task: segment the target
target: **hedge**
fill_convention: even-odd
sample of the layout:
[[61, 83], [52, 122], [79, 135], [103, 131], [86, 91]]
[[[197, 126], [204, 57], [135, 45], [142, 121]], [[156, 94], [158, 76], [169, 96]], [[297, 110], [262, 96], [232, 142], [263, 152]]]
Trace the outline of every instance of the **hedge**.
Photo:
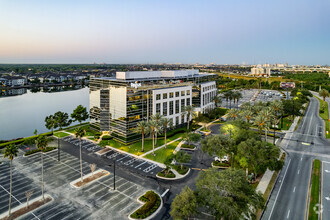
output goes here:
[[[157, 175], [161, 177], [170, 178], [175, 178], [175, 174], [170, 170], [169, 171], [167, 170], [171, 168], [167, 168], [163, 170], [158, 173]], [[165, 171], [168, 171], [166, 175], [165, 176]]]
[[111, 136], [107, 135], [103, 136], [102, 135], [102, 140], [111, 140], [113, 138]]
[[[35, 149], [27, 151], [24, 155], [26, 156], [42, 151], [39, 149]], [[51, 151], [57, 148], [55, 147], [46, 147], [43, 151], [44, 153], [47, 152]]]
[[195, 145], [190, 144], [192, 145], [184, 144], [183, 144], [182, 143], [181, 148], [194, 149], [195, 147]]
[[228, 163], [223, 163], [219, 161], [213, 161], [212, 165], [213, 163], [213, 166], [228, 167], [231, 165]]
[[[35, 136], [32, 136], [16, 140], [7, 142], [0, 144], [0, 149], [3, 148], [4, 148], [8, 145], [13, 144], [18, 145], [16, 144], [20, 144], [26, 141], [33, 141], [39, 136], [37, 135], [33, 135]], [[46, 133], [41, 134], [39, 135], [45, 136], [51, 136], [52, 134], [52, 132], [48, 132]]]
[[188, 172], [189, 168], [185, 166], [184, 167], [183, 165], [181, 170], [181, 165], [174, 165], [173, 167], [179, 174], [184, 175]]
[[142, 207], [135, 211], [130, 217], [137, 219], [144, 219], [148, 217], [154, 213], [159, 207], [161, 203], [161, 201], [159, 195], [152, 191], [149, 191], [139, 198], [139, 199], [145, 203]]

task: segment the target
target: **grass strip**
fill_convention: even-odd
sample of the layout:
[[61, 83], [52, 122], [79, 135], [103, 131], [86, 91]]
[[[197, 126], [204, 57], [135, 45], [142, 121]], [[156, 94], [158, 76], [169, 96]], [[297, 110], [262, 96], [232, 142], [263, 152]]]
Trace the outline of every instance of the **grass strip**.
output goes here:
[[309, 206], [309, 212], [308, 219], [311, 220], [318, 220], [319, 218], [319, 214], [316, 212], [319, 208], [316, 209], [316, 211], [314, 210], [316, 206], [319, 202], [320, 188], [320, 168], [321, 164], [320, 160], [314, 160], [313, 164], [312, 177], [312, 183], [310, 195]]

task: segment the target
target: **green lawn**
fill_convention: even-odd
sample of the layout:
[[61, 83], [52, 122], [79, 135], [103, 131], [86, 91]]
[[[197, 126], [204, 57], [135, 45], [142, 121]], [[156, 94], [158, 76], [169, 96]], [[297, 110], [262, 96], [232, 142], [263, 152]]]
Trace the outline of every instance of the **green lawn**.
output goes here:
[[[113, 140], [103, 140], [101, 141], [101, 145], [108, 145], [115, 148], [137, 155], [140, 155], [151, 150], [152, 150], [152, 139], [148, 138], [145, 138], [144, 145], [144, 152], [141, 152], [142, 148], [142, 141], [139, 141], [134, 143], [130, 145], [125, 145], [118, 142], [112, 139]], [[157, 143], [155, 146], [155, 148], [165, 144], [165, 141], [163, 137], [159, 138], [158, 137]], [[167, 138], [167, 143], [176, 139], [182, 136], [182, 133], [179, 133], [169, 138]]]
[[173, 152], [177, 146], [177, 145], [181, 142], [177, 141], [170, 144], [165, 148], [165, 147], [156, 151], [155, 152], [155, 156], [151, 153], [145, 156], [144, 158], [145, 158], [156, 161], [156, 162], [163, 163], [166, 161], [167, 157], [169, 157]]
[[320, 160], [314, 160], [314, 164], [312, 174], [312, 183], [310, 195], [309, 210], [309, 214], [308, 219], [311, 220], [318, 220], [318, 215], [314, 210], [315, 205], [319, 203], [319, 196], [320, 178]]
[[[328, 104], [329, 103], [325, 102], [325, 106], [324, 111], [323, 113], [319, 113], [320, 117], [325, 121], [326, 129], [326, 138], [330, 138], [330, 127], [329, 122], [330, 124], [329, 117], [328, 108]], [[320, 104], [320, 110], [323, 110], [323, 100], [318, 98], [319, 97], [313, 96], [315, 97], [319, 100]]]
[[52, 135], [59, 138], [65, 137], [70, 135], [70, 134], [62, 132], [57, 132]]
[[[292, 123], [291, 118], [291, 116], [286, 116], [288, 117], [283, 118], [283, 128], [282, 126], [281, 130], [289, 130], [289, 128], [290, 128]], [[281, 122], [280, 120], [280, 124], [281, 126]]]

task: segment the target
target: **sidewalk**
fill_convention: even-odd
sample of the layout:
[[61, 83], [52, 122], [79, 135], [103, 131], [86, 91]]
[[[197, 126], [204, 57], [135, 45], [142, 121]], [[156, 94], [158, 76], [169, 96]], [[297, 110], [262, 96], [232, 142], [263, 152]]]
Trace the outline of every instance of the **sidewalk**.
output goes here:
[[[166, 146], [164, 145], [166, 144], [162, 145], [154, 149], [154, 150], [155, 151], [151, 150], [137, 157], [141, 157], [141, 158], [145, 156], [158, 150]], [[180, 137], [176, 139], [167, 143], [168, 146], [170, 144], [181, 139], [181, 137]]]
[[[257, 192], [262, 192], [260, 193], [264, 194], [274, 173], [275, 172], [268, 169], [267, 169], [259, 183], [256, 189]], [[300, 117], [299, 116], [295, 118], [293, 123], [291, 125], [289, 130], [284, 132], [286, 132], [286, 133], [284, 138], [281, 143], [281, 147], [285, 149], [288, 145], [289, 141], [291, 138], [294, 130], [298, 122]], [[281, 157], [282, 153], [280, 156]]]

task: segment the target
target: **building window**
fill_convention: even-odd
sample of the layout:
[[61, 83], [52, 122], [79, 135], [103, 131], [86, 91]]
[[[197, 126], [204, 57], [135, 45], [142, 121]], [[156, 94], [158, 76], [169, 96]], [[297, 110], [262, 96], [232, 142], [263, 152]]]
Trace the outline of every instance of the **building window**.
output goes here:
[[161, 111], [160, 107], [160, 103], [157, 103], [156, 106], [156, 113], [159, 113], [160, 115], [160, 109]]
[[177, 91], [175, 94], [176, 97], [179, 97], [180, 95], [179, 91], [178, 93]]
[[169, 94], [169, 98], [173, 98], [173, 92], [170, 92]]
[[191, 105], [190, 100], [190, 98], [187, 98], [186, 101], [186, 105], [188, 105], [186, 106]]
[[160, 100], [161, 99], [161, 95], [160, 94], [156, 94], [156, 100]]
[[180, 111], [179, 112], [180, 108], [179, 110], [180, 106], [179, 100], [176, 100], [175, 103], [175, 112], [177, 115]]
[[169, 115], [173, 115], [173, 101], [168, 102], [170, 103], [169, 106]]
[[190, 95], [190, 90], [187, 90], [186, 93], [188, 95]]
[[181, 96], [185, 96], [185, 91], [181, 91]]
[[166, 116], [167, 116], [167, 102], [164, 102], [163, 105], [163, 115]]
[[185, 116], [183, 114], [181, 117], [181, 124], [185, 124], [184, 123]]
[[179, 125], [179, 116], [177, 116], [176, 119], [176, 125]]
[[183, 112], [185, 105], [185, 99], [181, 99], [181, 112]]
[[167, 93], [163, 93], [163, 99], [167, 99]]

